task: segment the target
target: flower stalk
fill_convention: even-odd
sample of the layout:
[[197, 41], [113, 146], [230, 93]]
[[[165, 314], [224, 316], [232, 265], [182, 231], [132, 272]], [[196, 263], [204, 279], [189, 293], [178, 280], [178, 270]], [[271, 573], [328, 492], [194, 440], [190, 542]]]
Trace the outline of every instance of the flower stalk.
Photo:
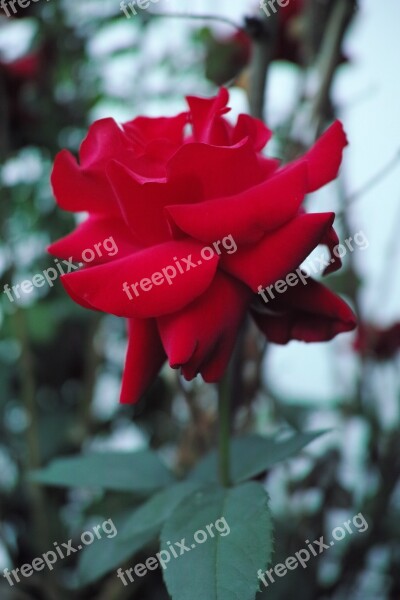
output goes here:
[[230, 373], [230, 368], [227, 372], [218, 385], [219, 419], [219, 476], [220, 482], [223, 487], [229, 487], [231, 483], [230, 464], [230, 438], [231, 430], [230, 423], [231, 409], [230, 402], [231, 398]]

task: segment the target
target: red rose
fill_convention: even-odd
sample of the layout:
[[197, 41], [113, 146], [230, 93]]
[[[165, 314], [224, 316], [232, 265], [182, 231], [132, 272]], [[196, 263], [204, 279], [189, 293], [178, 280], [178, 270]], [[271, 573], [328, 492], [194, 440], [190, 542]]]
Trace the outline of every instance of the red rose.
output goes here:
[[4, 72], [8, 77], [18, 80], [34, 80], [38, 75], [41, 66], [40, 55], [37, 53], [31, 53], [21, 58], [11, 62], [0, 61], [0, 70]]
[[356, 351], [365, 356], [371, 356], [380, 361], [392, 360], [400, 350], [400, 323], [396, 323], [385, 329], [379, 327], [369, 323], [362, 323], [359, 327], [354, 345]]
[[[96, 257], [89, 266], [64, 276], [62, 282], [73, 300], [85, 307], [99, 310], [129, 319], [129, 341], [121, 397], [121, 402], [136, 402], [157, 373], [166, 358], [189, 379], [200, 373], [207, 382], [214, 382], [221, 378], [229, 360], [241, 322], [248, 310], [271, 341], [281, 343], [291, 339], [323, 341], [356, 327], [353, 313], [343, 301], [317, 282], [297, 286], [282, 296], [277, 305], [271, 304], [264, 315], [252, 308], [262, 303], [257, 291], [296, 270], [313, 249], [320, 244], [327, 245], [332, 256], [328, 272], [340, 268], [340, 261], [331, 253], [338, 239], [332, 227], [334, 213], [306, 214], [301, 205], [306, 193], [316, 190], [336, 177], [346, 140], [341, 123], [336, 122], [302, 158], [284, 167], [260, 152], [272, 135], [261, 121], [242, 114], [234, 127], [226, 119], [228, 92], [222, 89], [214, 99], [188, 98], [190, 111], [171, 118], [137, 118], [120, 127], [111, 118], [95, 122], [81, 146], [79, 164], [69, 152], [63, 151], [56, 157], [52, 178], [54, 193], [60, 207], [73, 212], [88, 211], [88, 219], [71, 234], [50, 246], [49, 251], [56, 256], [80, 261], [83, 251], [112, 236], [119, 251], [116, 255]], [[175, 267], [176, 274], [171, 282], [159, 278], [168, 266]], [[221, 240], [229, 240], [231, 251], [221, 247]]]

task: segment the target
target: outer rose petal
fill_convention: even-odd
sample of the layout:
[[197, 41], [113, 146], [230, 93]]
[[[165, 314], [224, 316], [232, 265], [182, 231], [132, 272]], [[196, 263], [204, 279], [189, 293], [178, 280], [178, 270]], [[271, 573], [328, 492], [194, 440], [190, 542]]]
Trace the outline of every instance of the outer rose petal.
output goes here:
[[284, 344], [293, 339], [310, 342], [328, 341], [340, 333], [350, 331], [356, 327], [356, 319], [350, 308], [343, 300], [317, 281], [308, 278], [306, 285], [298, 284], [295, 288], [291, 288], [266, 304], [260, 300], [259, 305], [261, 309], [251, 311], [257, 324], [269, 340], [278, 344]]
[[77, 304], [83, 308], [90, 310], [97, 311], [99, 310], [93, 306], [82, 297], [76, 294], [72, 289], [68, 289], [67, 292], [71, 299]]
[[90, 126], [87, 137], [83, 141], [80, 147], [79, 155], [81, 166], [86, 169], [93, 167], [104, 166], [109, 159], [113, 158], [117, 160], [121, 158], [122, 160], [127, 153], [131, 153], [133, 158], [136, 154], [141, 154], [141, 147], [131, 141], [122, 128], [111, 118], [104, 118], [95, 122]]
[[281, 228], [265, 236], [261, 242], [254, 247], [246, 248], [241, 248], [234, 254], [229, 255], [221, 254], [221, 268], [248, 285], [256, 293], [260, 286], [265, 287], [272, 284], [297, 268], [320, 242], [324, 235], [331, 227], [335, 217], [334, 213], [301, 214]]
[[195, 377], [217, 347], [221, 350], [218, 354], [218, 370], [224, 369], [233, 349], [240, 325], [252, 296], [251, 292], [244, 286], [231, 278], [219, 272], [208, 290], [199, 298], [177, 314], [165, 316], [158, 319], [158, 325], [162, 341], [172, 368], [182, 367], [182, 374], [189, 380]]
[[[81, 144], [79, 154], [81, 167], [77, 167], [78, 171], [74, 176], [79, 178], [74, 182], [75, 188], [80, 187], [79, 179], [86, 183], [86, 188], [84, 202], [87, 206], [78, 209], [98, 213], [114, 211], [117, 207], [112, 201], [113, 195], [105, 175], [105, 167], [111, 159], [118, 160], [126, 164], [130, 164], [131, 169], [137, 169], [143, 175], [148, 175], [142, 171], [147, 165], [142, 161], [143, 150], [142, 143], [132, 140], [118, 124], [111, 117], [97, 121], [91, 125], [87, 136]], [[149, 167], [154, 167], [154, 161], [149, 161]], [[150, 176], [154, 176], [155, 168]], [[77, 210], [73, 208], [69, 210]]]
[[276, 229], [295, 217], [304, 198], [307, 187], [307, 169], [306, 162], [301, 162], [289, 169], [285, 169], [262, 183], [234, 196], [220, 198], [196, 204], [186, 204], [166, 207], [166, 212], [171, 218], [172, 224], [191, 236], [206, 243], [211, 243], [221, 239], [229, 233], [239, 245], [259, 242], [266, 232]]
[[[64, 276], [61, 280], [66, 290], [101, 311], [123, 317], [151, 318], [179, 311], [206, 291], [214, 278], [219, 258], [215, 255], [206, 262], [201, 255], [202, 246], [194, 241], [173, 242], [155, 246], [109, 263], [84, 269]], [[156, 285], [151, 283], [150, 278], [156, 273], [162, 273], [163, 268], [175, 268], [175, 278], [170, 277], [171, 285], [166, 281], [166, 277]], [[137, 285], [136, 292], [129, 286], [139, 284], [143, 278], [148, 280], [145, 286], [150, 291], [145, 291]], [[187, 264], [184, 259], [190, 257], [194, 264], [187, 272]], [[122, 290], [125, 283], [131, 298]], [[175, 257], [183, 270], [182, 274], [176, 265]], [[173, 272], [169, 270], [171, 277]]]
[[128, 319], [128, 345], [123, 377], [120, 402], [124, 404], [138, 402], [141, 397], [153, 380], [157, 374], [165, 360], [166, 356], [159, 336], [155, 320]]
[[340, 241], [338, 236], [336, 232], [333, 227], [325, 233], [326, 234], [321, 241], [321, 244], [326, 245], [328, 249], [331, 258], [330, 263], [324, 270], [323, 274], [326, 275], [336, 271], [341, 268], [342, 264], [341, 258], [334, 254], [334, 248], [338, 245]]
[[217, 383], [223, 376], [228, 366], [235, 344], [239, 328], [237, 328], [235, 338], [230, 340], [230, 343], [226, 344], [226, 339], [222, 339], [200, 369], [200, 374], [206, 383]]
[[[133, 242], [131, 233], [122, 220], [114, 218], [100, 217], [90, 216], [86, 221], [82, 223], [70, 234], [51, 244], [48, 248], [48, 252], [54, 256], [65, 259], [71, 259], [76, 262], [84, 261], [93, 265], [97, 264], [101, 264], [115, 259], [116, 254], [120, 258], [139, 250], [138, 245]], [[104, 241], [109, 248], [108, 241], [112, 238], [117, 249], [115, 252], [113, 247], [108, 252], [104, 246]], [[93, 258], [83, 256], [86, 250], [92, 250], [95, 255]], [[97, 244], [98, 252], [95, 247]]]
[[146, 246], [163, 242], [172, 238], [169, 226], [164, 214], [164, 207], [171, 202], [200, 201], [202, 192], [199, 182], [193, 181], [188, 177], [173, 181], [139, 183], [127, 167], [112, 161], [107, 169], [108, 178], [112, 185], [125, 222], [139, 242]]
[[118, 215], [119, 211], [118, 206], [113, 197], [112, 190], [106, 181], [104, 185], [104, 178], [92, 172], [81, 169], [76, 160], [69, 151], [63, 150], [56, 156], [51, 177], [51, 183], [53, 188], [53, 192], [59, 206], [66, 211], [79, 212], [103, 213], [113, 215]]
[[307, 160], [309, 167], [309, 192], [315, 191], [333, 180], [337, 177], [342, 160], [343, 150], [349, 144], [341, 122], [336, 120], [317, 141], [315, 144], [300, 160]]
[[66, 210], [77, 212], [86, 211], [99, 214], [118, 214], [118, 205], [114, 202], [113, 194], [105, 173], [105, 167], [111, 159], [121, 162], [137, 173], [143, 178], [150, 181], [165, 176], [165, 166], [163, 161], [153, 156], [144, 156], [143, 139], [134, 140], [132, 136], [128, 136], [120, 126], [112, 119], [108, 118], [97, 121], [90, 127], [88, 135], [82, 143], [79, 152], [81, 165], [80, 166], [70, 152], [64, 150], [57, 155], [54, 165], [51, 180], [55, 196], [60, 207]]

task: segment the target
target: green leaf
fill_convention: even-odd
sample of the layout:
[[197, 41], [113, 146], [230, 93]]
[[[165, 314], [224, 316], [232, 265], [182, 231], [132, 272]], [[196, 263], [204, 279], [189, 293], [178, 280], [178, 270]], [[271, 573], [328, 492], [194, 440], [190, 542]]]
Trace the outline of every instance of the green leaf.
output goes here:
[[178, 504], [188, 496], [198, 489], [202, 488], [204, 484], [197, 482], [182, 482], [160, 492], [152, 497], [132, 514], [125, 524], [121, 539], [126, 540], [135, 536], [141, 535], [151, 528], [158, 527], [160, 532], [162, 526], [172, 513]]
[[80, 586], [93, 582], [121, 565], [150, 542], [158, 538], [165, 520], [170, 516], [177, 505], [196, 490], [204, 485], [192, 482], [188, 483], [184, 482], [175, 485], [157, 494], [124, 519], [114, 519], [118, 533], [117, 537], [110, 539], [103, 539], [86, 548], [81, 557], [78, 570], [78, 582]]
[[157, 538], [158, 532], [158, 528], [149, 529], [136, 537], [123, 541], [120, 537], [125, 525], [126, 519], [120, 520], [114, 519], [114, 523], [118, 533], [116, 537], [110, 538], [106, 537], [95, 541], [80, 554], [77, 574], [78, 576], [77, 586], [81, 587], [89, 584], [99, 579], [114, 569], [116, 569], [132, 557], [145, 546]]
[[[282, 439], [275, 437], [269, 438], [256, 435], [243, 436], [233, 440], [231, 446], [231, 478], [234, 483], [239, 483], [259, 475], [276, 464], [291, 457], [312, 441], [324, 434], [327, 430], [296, 434], [288, 438]], [[189, 477], [192, 480], [208, 482], [218, 482], [218, 459], [216, 451], [212, 451], [195, 466]]]
[[113, 452], [95, 453], [68, 458], [57, 459], [44, 469], [34, 471], [31, 475], [31, 479], [35, 482], [47, 485], [66, 487], [93, 487], [119, 491], [126, 491], [135, 492], [139, 494], [148, 495], [169, 484], [175, 480], [156, 453], [149, 450], [143, 450], [135, 453], [119, 452]]
[[101, 518], [105, 519], [112, 518], [112, 519], [123, 516], [127, 517], [131, 515], [132, 511], [138, 508], [142, 505], [144, 500], [142, 496], [129, 494], [125, 492], [106, 491], [102, 491], [98, 494], [94, 494], [94, 498], [92, 502], [85, 507], [83, 511], [84, 518], [88, 519]]
[[[169, 592], [173, 600], [253, 600], [259, 588], [257, 573], [258, 569], [265, 570], [270, 560], [273, 546], [271, 517], [268, 506], [268, 495], [261, 484], [250, 482], [231, 489], [226, 489], [214, 486], [206, 491], [198, 491], [179, 505], [163, 528], [161, 549], [169, 553], [171, 557], [164, 571], [164, 578]], [[188, 549], [181, 555], [183, 547], [176, 546], [176, 542], [183, 543]], [[201, 531], [207, 534], [207, 540], [202, 534], [199, 541], [195, 536]], [[178, 555], [174, 559], [169, 541]], [[214, 528], [208, 531], [206, 527], [213, 524]], [[162, 558], [168, 555], [162, 554]]]

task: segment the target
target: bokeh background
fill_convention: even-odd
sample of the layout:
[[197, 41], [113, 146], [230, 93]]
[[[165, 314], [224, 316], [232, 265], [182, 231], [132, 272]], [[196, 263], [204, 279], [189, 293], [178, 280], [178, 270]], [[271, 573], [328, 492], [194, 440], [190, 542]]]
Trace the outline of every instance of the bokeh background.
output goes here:
[[[361, 510], [370, 527], [359, 539], [346, 539], [332, 551], [314, 561], [305, 571], [294, 571], [258, 597], [285, 600], [299, 594], [302, 600], [327, 599], [400, 600], [400, 131], [399, 106], [400, 6], [397, 0], [361, 0], [344, 36], [323, 116], [326, 122], [337, 116], [343, 121], [349, 140], [340, 179], [309, 199], [309, 207], [339, 212], [336, 226], [342, 239], [361, 230], [370, 244], [345, 256], [343, 270], [326, 281], [358, 311], [359, 329], [325, 344], [261, 345], [250, 333], [242, 351], [242, 381], [235, 411], [235, 430], [263, 432], [330, 428], [330, 432], [289, 462], [271, 470], [265, 477], [276, 525], [276, 563], [303, 546], [305, 539], [317, 539]], [[56, 208], [49, 181], [53, 158], [62, 147], [76, 152], [91, 122], [109, 115], [122, 122], [140, 115], [171, 115], [185, 108], [184, 95], [212, 95], [222, 83], [231, 89], [232, 118], [247, 111], [252, 40], [223, 20], [171, 17], [168, 13], [219, 16], [243, 26], [245, 17], [262, 17], [258, 4], [250, 0], [161, 0], [127, 19], [116, 0], [40, 0], [9, 18], [0, 9], [0, 292], [55, 265], [45, 246], [74, 229], [74, 217]], [[5, 293], [0, 293], [0, 571], [29, 562], [57, 541], [71, 539], [100, 517], [117, 519], [139, 501], [130, 495], [39, 487], [29, 481], [28, 473], [57, 457], [91, 450], [156, 448], [166, 462], [184, 472], [215, 443], [215, 392], [199, 380], [186, 384], [167, 366], [139, 405], [131, 407], [117, 405], [126, 343], [124, 320], [83, 310], [68, 298], [59, 280], [11, 302]], [[284, 159], [307, 145], [307, 109], [318, 93], [312, 73], [322, 56], [334, 0], [311, 0], [314, 18], [298, 0], [291, 0], [279, 23], [278, 39], [269, 68], [263, 116], [275, 135], [268, 152]], [[53, 573], [37, 573], [13, 589], [0, 577], [0, 597], [6, 600], [75, 598], [162, 600], [169, 598], [158, 573], [126, 591], [112, 573], [82, 588], [82, 555], [60, 562]]]

